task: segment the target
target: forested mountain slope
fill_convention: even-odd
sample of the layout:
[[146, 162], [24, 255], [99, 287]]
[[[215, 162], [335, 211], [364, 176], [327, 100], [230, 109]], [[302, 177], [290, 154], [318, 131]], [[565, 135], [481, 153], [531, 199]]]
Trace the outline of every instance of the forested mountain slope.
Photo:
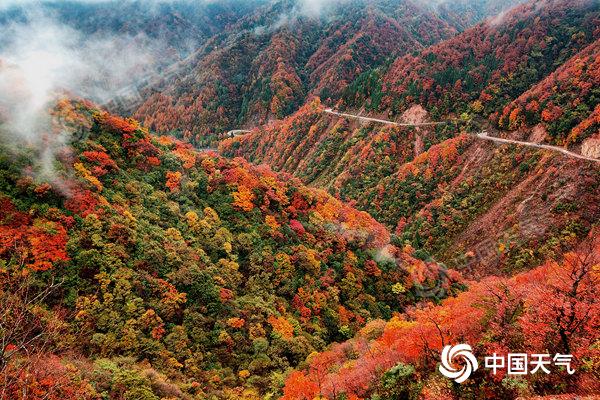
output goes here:
[[509, 130], [520, 130], [525, 127], [535, 127], [535, 140], [548, 142], [566, 146], [581, 145], [580, 152], [600, 159], [600, 133], [600, 39], [597, 40], [571, 58], [555, 71], [503, 109], [498, 122], [499, 125]]
[[[119, 116], [71, 93], [46, 110], [47, 103], [67, 89], [52, 81], [43, 97], [30, 89], [47, 81], [24, 68], [1, 82], [9, 94], [0, 115], [0, 399], [120, 399], [125, 400], [218, 399], [350, 400], [524, 398], [535, 396], [593, 396], [599, 393], [600, 163], [538, 148], [493, 142], [490, 136], [553, 145], [600, 158], [599, 106], [600, 4], [597, 0], [550, 0], [522, 2], [479, 0], [365, 0], [316, 3], [297, 0], [198, 2], [47, 2], [60, 21], [92, 36], [122, 33], [141, 36], [140, 46], [156, 38], [166, 43], [163, 74], [145, 79], [143, 88], [124, 87], [143, 100], [131, 110], [140, 121]], [[552, 365], [552, 372], [515, 377], [480, 368], [461, 386], [437, 373], [442, 347], [467, 342], [480, 360], [493, 353], [571, 353], [576, 375]], [[0, 12], [0, 24], [26, 17], [22, 7]], [[229, 129], [240, 129], [239, 136], [221, 140]], [[0, 72], [19, 70], [13, 58]]]
[[460, 31], [466, 30], [475, 24], [489, 17], [492, 17], [502, 13], [518, 4], [522, 3], [525, 1], [503, 0], [434, 0], [425, 4], [434, 9], [440, 16], [454, 27]]
[[[304, 107], [293, 116], [247, 135], [225, 141], [220, 148], [225, 154], [243, 156], [255, 163], [266, 163], [275, 169], [292, 173], [311, 185], [319, 186], [369, 212], [398, 235], [400, 240], [408, 240], [416, 247], [455, 267], [468, 263], [471, 276], [512, 273], [516, 270], [532, 267], [546, 258], [572, 248], [584, 237], [600, 217], [600, 208], [596, 200], [600, 194], [600, 167], [597, 163], [573, 159], [557, 153], [509, 145], [497, 145], [468, 135], [469, 126], [459, 124], [441, 125], [434, 128], [413, 128], [386, 126], [376, 123], [365, 124], [324, 113], [322, 104], [316, 101]], [[404, 119], [426, 121], [428, 116], [422, 109], [413, 108]]]
[[421, 2], [381, 0], [371, 1], [360, 0], [353, 2], [332, 2], [331, 8], [317, 16], [304, 14], [298, 10], [298, 3], [293, 1], [277, 1], [242, 19], [225, 33], [215, 37], [181, 66], [174, 79], [169, 79], [141, 91], [145, 100], [137, 109], [135, 115], [147, 126], [162, 132], [173, 131], [196, 142], [226, 130], [259, 124], [289, 115], [313, 95], [334, 101], [340, 98], [343, 90], [361, 74], [405, 54], [418, 50], [454, 35], [466, 24], [484, 17], [497, 9], [484, 2], [475, 2], [466, 7], [474, 13], [464, 15], [465, 21], [457, 22], [455, 16], [445, 20], [441, 13], [448, 14], [450, 10], [442, 4], [434, 7]]
[[228, 160], [210, 152], [201, 152], [168, 136], [152, 136], [135, 121], [113, 116], [85, 102], [62, 101], [53, 114], [71, 133], [72, 144], [58, 150], [52, 174], [40, 171], [35, 149], [13, 153], [3, 147], [0, 157], [0, 310], [13, 328], [2, 335], [5, 341], [0, 366], [0, 390], [10, 398], [28, 392], [27, 399], [102, 398], [149, 399], [167, 398], [257, 398], [278, 393], [286, 371], [329, 343], [350, 338], [372, 318], [388, 318], [414, 304], [442, 297], [458, 289], [459, 277], [435, 263], [418, 260], [409, 246], [399, 248], [391, 245], [388, 231], [365, 212], [359, 211], [320, 190], [307, 188], [294, 178], [250, 165], [241, 159]]
[[[488, 278], [471, 285], [469, 290], [438, 305], [396, 316], [387, 322], [376, 321], [368, 325], [354, 338], [307, 359], [304, 369], [291, 373], [286, 382], [283, 399], [288, 400], [319, 398], [390, 399], [444, 399], [477, 398], [493, 399], [536, 398], [559, 399], [577, 398], [594, 399], [600, 389], [598, 382], [598, 330], [600, 325], [598, 303], [600, 250], [597, 231], [575, 252], [566, 254], [561, 261], [549, 261], [530, 271], [508, 279]], [[475, 356], [495, 354], [502, 356], [518, 351], [533, 353], [543, 349], [551, 353], [574, 354], [578, 367], [576, 374], [569, 374], [564, 367], [550, 367], [548, 374], [531, 373], [518, 378], [507, 374], [503, 368], [496, 375], [482, 366], [463, 384], [453, 384], [436, 371], [439, 350], [449, 343], [472, 343]]]
[[143, 0], [105, 1], [80, 2], [76, 0], [65, 1], [61, 0], [40, 0], [36, 5], [40, 10], [33, 9], [27, 2], [17, 2], [12, 6], [3, 6], [0, 10], [0, 27], [23, 21], [44, 14], [48, 19], [53, 18], [90, 38], [95, 37], [109, 38], [114, 35], [127, 35], [138, 38], [140, 42], [139, 46], [151, 46], [150, 41], [164, 42], [166, 49], [170, 49], [172, 53], [157, 54], [165, 65], [186, 57], [211, 37], [223, 31], [227, 26], [236, 22], [240, 18], [252, 12], [268, 0], [227, 0], [216, 2], [192, 2], [185, 0], [174, 0], [166, 2], [155, 1], [149, 3]]
[[[497, 123], [506, 106], [549, 75], [572, 57], [599, 38], [600, 5], [596, 1], [584, 0], [573, 1], [555, 0], [545, 0], [525, 3], [500, 16], [488, 20], [448, 40], [428, 48], [419, 54], [400, 57], [388, 69], [378, 72], [382, 79], [359, 80], [344, 96], [346, 106], [386, 112], [392, 117], [401, 113], [415, 103], [422, 105], [438, 119], [467, 112], [481, 115]], [[582, 111], [572, 122], [580, 121], [593, 111], [593, 107]], [[543, 103], [540, 113], [547, 107], [546, 113], [553, 114], [557, 113], [552, 104]], [[594, 92], [587, 91], [580, 94], [584, 97], [591, 96], [590, 103], [598, 96]], [[512, 124], [506, 119], [500, 122], [501, 127], [507, 127]], [[593, 47], [587, 51], [592, 52], [597, 48]]]
[[[439, 304], [395, 315], [390, 321], [369, 323], [356, 337], [306, 359], [304, 366], [287, 377], [283, 399], [404, 399], [513, 398], [570, 393], [593, 396], [597, 393], [597, 349], [600, 312], [597, 308], [600, 204], [600, 163], [515, 145], [499, 145], [475, 135], [486, 129], [487, 135], [567, 146], [573, 151], [596, 157], [598, 111], [597, 75], [600, 3], [591, 1], [556, 1], [528, 2], [444, 41], [363, 73], [345, 89], [340, 101], [313, 99], [292, 116], [252, 130], [249, 134], [224, 141], [219, 148], [224, 154], [244, 157], [293, 174], [367, 211], [394, 231], [394, 243], [411, 243], [420, 258], [432, 257], [458, 269], [471, 280], [466, 291]], [[454, 385], [437, 373], [440, 351], [446, 344], [471, 343], [476, 355], [544, 351], [575, 354], [580, 370], [576, 378], [559, 369], [549, 376], [529, 375], [520, 379], [479, 369], [467, 384]], [[402, 127], [341, 116], [325, 111], [330, 107], [347, 109], [349, 113], [406, 123], [448, 122], [435, 126]]]
[[302, 104], [309, 93], [315, 91], [322, 95], [334, 97], [363, 70], [382, 63], [391, 56], [405, 53], [417, 47], [436, 42], [453, 34], [455, 30], [431, 14], [406, 1], [399, 3], [389, 1], [344, 3], [335, 9], [335, 18], [329, 14], [321, 18], [313, 18], [297, 13], [295, 1], [283, 1], [267, 6], [241, 21], [226, 33], [215, 37], [181, 66], [178, 80], [174, 81], [170, 79], [147, 91], [148, 99], [136, 110], [136, 116], [149, 127], [161, 131], [180, 130], [185, 137], [199, 138], [240, 125], [263, 123], [272, 118], [280, 118], [293, 112]]
[[[509, 145], [498, 146], [467, 135], [487, 129], [490, 134], [537, 142], [566, 143], [568, 137], [575, 151], [595, 154], [598, 97], [595, 79], [598, 50], [597, 35], [598, 3], [550, 1], [524, 4], [507, 13], [500, 21], [489, 20], [415, 56], [400, 57], [381, 78], [373, 72], [350, 85], [346, 93], [369, 93], [368, 98], [352, 97], [364, 111], [389, 107], [399, 122], [449, 121], [445, 124], [431, 127], [399, 127], [353, 121], [326, 113], [318, 100], [309, 103], [292, 116], [223, 143], [221, 147], [225, 154], [242, 156], [255, 163], [265, 163], [278, 170], [290, 172], [312, 185], [323, 187], [343, 199], [356, 201], [359, 208], [366, 210], [414, 245], [451, 264], [460, 263], [474, 252], [484, 252], [473, 274], [508, 273], [542, 262], [546, 256], [572, 248], [587, 232], [600, 215], [597, 203], [599, 176], [598, 164], [569, 158], [561, 155]], [[494, 67], [487, 68], [481, 60], [493, 60]], [[512, 130], [504, 132], [494, 129], [496, 124]], [[493, 121], [481, 120], [479, 113]]]

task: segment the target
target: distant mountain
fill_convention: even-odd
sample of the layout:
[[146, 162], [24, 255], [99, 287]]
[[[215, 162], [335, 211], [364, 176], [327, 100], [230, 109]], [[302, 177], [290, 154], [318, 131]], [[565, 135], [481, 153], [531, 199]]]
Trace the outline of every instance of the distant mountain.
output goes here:
[[[499, 111], [510, 102], [539, 82], [583, 48], [598, 39], [600, 32], [597, 28], [600, 15], [600, 3], [592, 0], [565, 1], [561, 0], [547, 0], [539, 2], [529, 2], [497, 17], [480, 24], [451, 39], [430, 47], [418, 54], [398, 58], [382, 75], [382, 101], [373, 102], [373, 94], [369, 103], [383, 111], [389, 111], [391, 115], [397, 115], [415, 103], [421, 104], [437, 117], [469, 111], [487, 116]], [[360, 87], [355, 96], [347, 95], [348, 106], [359, 106], [364, 103]]]
[[[247, 16], [225, 33], [216, 36], [182, 65], [176, 74], [177, 78], [151, 85], [142, 92], [146, 99], [134, 115], [148, 126], [159, 131], [177, 131], [181, 135], [197, 141], [219, 132], [244, 126], [252, 126], [289, 115], [313, 95], [336, 102], [347, 86], [363, 73], [405, 54], [418, 50], [452, 36], [467, 22], [456, 23], [454, 16], [447, 22], [440, 13], [448, 14], [448, 8], [429, 7], [420, 2], [382, 0], [335, 3], [318, 17], [302, 14], [295, 1], [277, 1], [263, 7], [254, 14]], [[492, 11], [485, 2], [470, 4], [469, 9], [477, 9], [477, 13], [465, 19], [475, 21]]]
[[517, 130], [528, 127], [537, 126], [537, 140], [569, 146], [582, 144], [581, 149], [584, 154], [600, 158], [600, 146], [591, 144], [600, 140], [600, 38], [576, 54], [556, 70], [504, 108], [499, 116], [493, 118], [498, 120], [498, 125], [508, 130]]
[[499, 15], [517, 5], [526, 1], [524, 0], [430, 0], [424, 4], [433, 10], [443, 19], [460, 31], [464, 31], [479, 22], [487, 18], [492, 18]]
[[[188, 56], [209, 39], [254, 10], [269, 0], [241, 0], [201, 1], [197, 2], [184, 0], [161, 1], [129, 0], [120, 1], [112, 0], [101, 1], [55, 0], [42, 0], [35, 3], [35, 8], [31, 7], [27, 2], [0, 10], [0, 27], [16, 23], [25, 23], [33, 18], [42, 18], [73, 28], [88, 39], [97, 38], [107, 40], [117, 35], [135, 38], [140, 48], [144, 47], [161, 49], [163, 53], [155, 55], [160, 65], [167, 66]], [[11, 38], [0, 38], [0, 46], [3, 41]], [[160, 47], [155, 43], [160, 41]]]

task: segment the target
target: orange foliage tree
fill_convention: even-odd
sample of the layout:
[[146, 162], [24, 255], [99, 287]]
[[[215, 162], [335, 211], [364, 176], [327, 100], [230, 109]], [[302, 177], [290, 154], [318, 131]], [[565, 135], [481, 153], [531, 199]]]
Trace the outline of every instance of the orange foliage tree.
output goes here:
[[[383, 373], [398, 363], [409, 363], [420, 368], [423, 374], [434, 371], [442, 347], [448, 344], [467, 343], [474, 345], [476, 354], [481, 356], [495, 352], [506, 355], [509, 351], [573, 354], [575, 368], [592, 369], [591, 374], [598, 373], [598, 364], [591, 361], [598, 358], [597, 335], [600, 324], [600, 305], [597, 300], [600, 293], [600, 240], [592, 234], [589, 242], [576, 252], [566, 254], [561, 262], [550, 261], [533, 270], [508, 279], [492, 277], [471, 285], [470, 289], [456, 297], [445, 299], [440, 306], [430, 306], [393, 317], [376, 339], [370, 340], [373, 330], [377, 330], [379, 322], [370, 323], [352, 340], [331, 346], [328, 350], [309, 358], [307, 371], [295, 371], [287, 379], [283, 398], [287, 400], [306, 398], [311, 399], [320, 394], [328, 398], [341, 394], [366, 398], [375, 390]], [[551, 382], [546, 382], [548, 390], [556, 389], [558, 383], [567, 384], [584, 392], [593, 392], [600, 389], [584, 372], [577, 378], [556, 369]], [[504, 376], [501, 371], [498, 376], [487, 376], [493, 381]]]

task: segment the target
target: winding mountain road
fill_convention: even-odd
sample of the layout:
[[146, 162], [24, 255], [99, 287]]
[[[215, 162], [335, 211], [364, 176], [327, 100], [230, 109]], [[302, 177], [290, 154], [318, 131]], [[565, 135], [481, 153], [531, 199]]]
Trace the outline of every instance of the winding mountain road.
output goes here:
[[429, 126], [439, 125], [448, 123], [446, 121], [438, 122], [414, 123], [415, 124], [407, 123], [399, 123], [391, 121], [361, 116], [352, 114], [341, 113], [334, 110], [330, 108], [324, 110], [324, 112], [330, 114], [343, 117], [357, 119], [362, 121], [371, 122], [375, 122], [389, 125], [410, 127]]
[[[549, 150], [560, 153], [567, 156], [588, 161], [599, 162], [600, 164], [600, 159], [589, 157], [573, 152], [561, 147], [530, 142], [507, 139], [489, 136], [487, 131], [483, 131], [477, 134], [472, 134], [477, 138], [498, 143], [519, 145], [533, 148]], [[403, 123], [399, 123], [387, 120], [365, 117], [357, 115], [337, 112], [329, 108], [324, 110], [325, 113], [348, 118], [352, 118], [364, 121], [374, 122], [396, 126], [430, 126], [448, 123], [443, 121], [439, 122], [434, 122], [415, 124]]]
[[580, 154], [572, 152], [561, 147], [530, 142], [520, 141], [489, 136], [488, 135], [487, 131], [483, 131], [475, 135], [480, 139], [487, 140], [499, 143], [513, 144], [535, 148], [549, 150], [561, 153], [568, 156], [584, 160], [591, 161], [600, 162], [600, 159], [584, 156]]
[[[547, 150], [557, 152], [573, 158], [600, 163], [600, 159], [589, 157], [573, 152], [561, 147], [531, 142], [500, 138], [491, 136], [485, 131], [471, 135], [479, 139], [490, 141], [497, 143], [507, 144], [511, 144], [534, 148]], [[445, 121], [418, 123], [400, 123], [392, 121], [362, 116], [353, 114], [337, 112], [330, 108], [326, 108], [322, 112], [332, 115], [348, 118], [356, 119], [362, 121], [379, 123], [387, 125], [409, 127], [432, 126], [445, 124], [450, 121]], [[233, 137], [242, 136], [252, 131], [237, 128], [226, 133], [226, 137]]]

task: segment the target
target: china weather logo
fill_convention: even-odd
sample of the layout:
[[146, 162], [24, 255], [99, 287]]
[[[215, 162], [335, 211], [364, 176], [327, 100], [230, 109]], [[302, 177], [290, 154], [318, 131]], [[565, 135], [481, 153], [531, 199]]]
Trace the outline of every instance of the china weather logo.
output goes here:
[[[478, 367], [478, 363], [476, 357], [473, 355], [471, 346], [466, 344], [459, 344], [455, 346], [448, 345], [444, 347], [441, 356], [441, 364], [439, 367], [439, 371], [445, 376], [455, 380], [455, 382], [460, 383], [464, 382]], [[462, 368], [459, 369], [454, 366], [457, 361], [462, 361]]]

